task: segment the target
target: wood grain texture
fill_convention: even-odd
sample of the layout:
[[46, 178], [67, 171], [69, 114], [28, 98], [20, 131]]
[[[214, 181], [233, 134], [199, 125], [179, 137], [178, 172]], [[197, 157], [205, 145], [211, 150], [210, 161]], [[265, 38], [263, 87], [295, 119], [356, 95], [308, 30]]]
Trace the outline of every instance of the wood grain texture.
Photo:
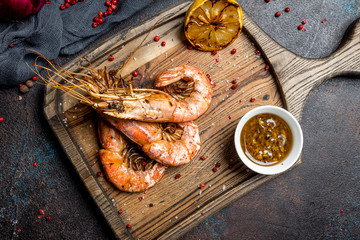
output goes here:
[[[86, 55], [95, 68], [119, 69], [141, 41], [146, 33], [156, 20], [170, 13], [171, 17], [157, 27], [124, 70], [124, 74], [136, 70], [140, 76], [133, 82], [138, 87], [151, 86], [155, 77], [160, 73], [172, 67], [187, 64], [200, 68], [209, 75], [216, 85], [212, 102], [208, 111], [196, 121], [200, 129], [202, 144], [200, 152], [191, 163], [183, 166], [169, 168], [161, 181], [145, 193], [126, 193], [118, 191], [103, 176], [97, 177], [97, 172], [103, 172], [97, 154], [99, 147], [96, 128], [96, 113], [89, 107], [79, 104], [64, 93], [47, 87], [45, 95], [44, 110], [50, 124], [66, 153], [117, 237], [123, 239], [168, 239], [178, 237], [214, 213], [253, 189], [276, 176], [260, 175], [248, 170], [240, 161], [233, 145], [233, 135], [237, 122], [248, 111], [257, 106], [264, 105], [275, 105], [287, 108], [299, 119], [307, 96], [310, 91], [328, 77], [342, 73], [359, 73], [359, 57], [352, 54], [358, 52], [359, 37], [358, 24], [354, 33], [338, 52], [325, 59], [303, 59], [286, 50], [269, 38], [245, 13], [244, 15], [245, 32], [230, 47], [220, 51], [214, 56], [207, 52], [201, 52], [187, 49], [187, 43], [182, 32], [184, 15], [190, 2], [186, 2], [174, 8], [163, 12], [155, 19], [150, 19], [142, 25], [124, 30], [123, 34], [114, 37]], [[77, 58], [64, 67], [73, 72], [82, 72], [81, 67], [88, 64]], [[168, 44], [164, 47], [152, 40], [155, 35], [159, 35]], [[348, 61], [355, 60], [353, 65], [345, 66], [337, 62]], [[320, 72], [337, 65], [332, 71], [333, 75]], [[216, 173], [211, 171], [217, 161], [221, 166]], [[235, 90], [231, 89], [233, 79], [240, 85]], [[111, 53], [116, 58], [112, 63], [106, 60]], [[200, 183], [207, 184], [205, 189], [197, 189]], [[255, 54], [256, 48], [262, 51], [261, 57]], [[271, 66], [271, 72], [264, 69], [266, 63]], [[237, 52], [234, 56], [230, 52], [232, 48], [236, 48]], [[178, 179], [173, 178], [178, 172], [183, 176]], [[200, 161], [199, 156], [206, 156], [206, 161]], [[249, 102], [249, 98], [256, 98], [255, 102]], [[126, 229], [125, 224], [130, 224], [132, 228]], [[118, 210], [123, 210], [123, 215], [118, 214]], [[227, 166], [234, 166], [231, 170]], [[144, 198], [141, 202], [139, 196]]]

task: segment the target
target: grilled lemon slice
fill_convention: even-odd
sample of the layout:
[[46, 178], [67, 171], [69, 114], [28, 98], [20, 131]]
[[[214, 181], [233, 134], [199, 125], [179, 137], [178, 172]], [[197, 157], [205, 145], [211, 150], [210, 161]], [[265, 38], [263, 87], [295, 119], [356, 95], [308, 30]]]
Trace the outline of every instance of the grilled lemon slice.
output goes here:
[[184, 28], [186, 37], [191, 44], [196, 48], [200, 50], [207, 51], [219, 50], [227, 46], [235, 40], [240, 33], [243, 26], [243, 16], [241, 7], [233, 0], [195, 0], [188, 10], [185, 17], [185, 24]]

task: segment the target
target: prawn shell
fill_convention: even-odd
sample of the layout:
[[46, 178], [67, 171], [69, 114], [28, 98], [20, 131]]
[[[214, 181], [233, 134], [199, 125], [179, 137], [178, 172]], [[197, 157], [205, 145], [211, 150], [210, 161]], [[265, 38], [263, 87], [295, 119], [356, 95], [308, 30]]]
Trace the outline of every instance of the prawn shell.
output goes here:
[[163, 177], [165, 173], [165, 167], [160, 164], [156, 163], [152, 168], [144, 171], [136, 171], [131, 168], [126, 167], [123, 157], [118, 153], [104, 149], [100, 149], [99, 152], [101, 162], [105, 171], [107, 177], [109, 181], [122, 191], [131, 192], [141, 192], [146, 190], [150, 188], [156, 184]]

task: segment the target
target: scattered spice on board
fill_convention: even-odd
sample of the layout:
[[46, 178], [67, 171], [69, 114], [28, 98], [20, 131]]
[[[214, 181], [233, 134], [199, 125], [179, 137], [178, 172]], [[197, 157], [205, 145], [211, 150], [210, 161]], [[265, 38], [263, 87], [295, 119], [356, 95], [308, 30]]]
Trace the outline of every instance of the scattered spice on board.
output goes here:
[[151, 203], [149, 205], [150, 209], [151, 208], [155, 205]]
[[103, 174], [101, 172], [97, 172], [96, 176], [99, 177]]
[[205, 156], [201, 155], [203, 156], [200, 156], [201, 161], [202, 160], [205, 160], [206, 159]]
[[180, 175], [179, 173], [175, 175], [175, 179], [177, 179], [181, 177], [181, 173]]
[[134, 71], [133, 70], [132, 74], [135, 78], [136, 77], [138, 76], [138, 72]]

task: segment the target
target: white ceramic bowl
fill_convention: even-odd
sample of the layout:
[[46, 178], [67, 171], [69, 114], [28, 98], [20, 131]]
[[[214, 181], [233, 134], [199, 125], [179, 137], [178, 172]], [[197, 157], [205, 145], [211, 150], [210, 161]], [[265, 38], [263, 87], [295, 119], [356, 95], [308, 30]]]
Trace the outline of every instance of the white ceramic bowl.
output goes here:
[[[253, 109], [244, 115], [241, 119], [238, 124], [235, 132], [234, 139], [236, 150], [240, 158], [247, 167], [256, 172], [267, 175], [271, 175], [278, 174], [287, 170], [292, 166], [293, 166], [298, 159], [301, 153], [303, 145], [303, 134], [300, 125], [293, 115], [292, 116], [289, 112], [282, 108], [268, 105], [269, 106], [261, 106]], [[269, 166], [262, 166], [254, 163], [247, 157], [242, 149], [240, 142], [240, 135], [243, 127], [248, 120], [256, 115], [260, 114], [263, 113], [269, 113], [274, 114], [280, 117], [287, 122], [292, 132], [293, 138], [293, 144], [290, 152], [286, 158], [281, 162], [277, 164]]]

